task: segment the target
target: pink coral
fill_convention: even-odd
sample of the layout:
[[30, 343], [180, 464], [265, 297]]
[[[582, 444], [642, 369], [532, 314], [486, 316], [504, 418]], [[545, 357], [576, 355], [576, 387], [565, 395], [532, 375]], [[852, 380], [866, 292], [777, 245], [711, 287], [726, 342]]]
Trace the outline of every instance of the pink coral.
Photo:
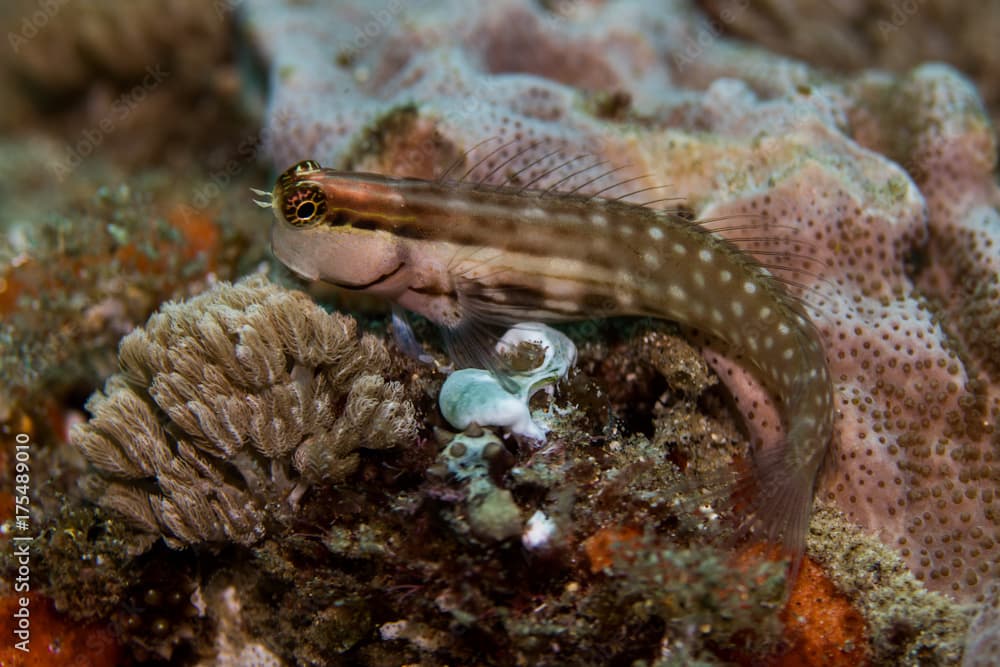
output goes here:
[[[458, 13], [447, 3], [430, 3], [418, 13], [407, 13], [400, 1], [375, 10], [360, 2], [283, 7], [259, 1], [248, 3], [247, 23], [273, 68], [275, 85], [270, 106], [270, 150], [278, 168], [308, 157], [326, 165], [428, 177], [485, 138], [500, 137], [512, 143], [469, 175], [484, 175], [521, 150], [506, 168], [512, 173], [559, 147], [560, 151], [522, 174], [526, 180], [582, 151], [624, 168], [614, 178], [649, 173], [648, 179], [604, 192], [609, 195], [667, 182], [699, 216], [746, 214], [776, 221], [781, 227], [758, 227], [771, 241], [755, 248], [764, 254], [778, 248], [818, 309], [817, 322], [825, 338], [838, 396], [837, 436], [819, 493], [899, 552], [928, 587], [962, 600], [982, 599], [986, 583], [1000, 574], [1000, 498], [996, 498], [1000, 449], [1000, 252], [1000, 192], [994, 179], [996, 139], [974, 88], [949, 67], [928, 64], [900, 77], [868, 72], [842, 82], [830, 80], [805, 65], [726, 41], [692, 12], [658, 9], [642, 1], [557, 3], [558, 13], [522, 0], [503, 0]], [[723, 374], [763, 436], [766, 410], [754, 405], [755, 387], [741, 373]], [[469, 166], [495, 148], [498, 142], [471, 150]], [[550, 183], [580, 168], [578, 163], [554, 171]], [[565, 181], [570, 189], [594, 176], [591, 171]], [[602, 179], [588, 186], [593, 193], [611, 183]], [[815, 262], [802, 264], [794, 253], [809, 253]]]

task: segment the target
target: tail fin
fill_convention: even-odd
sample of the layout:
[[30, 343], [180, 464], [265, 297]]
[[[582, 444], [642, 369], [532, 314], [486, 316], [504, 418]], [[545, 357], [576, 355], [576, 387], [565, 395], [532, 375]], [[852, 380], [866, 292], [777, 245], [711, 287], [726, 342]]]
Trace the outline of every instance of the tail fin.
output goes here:
[[[753, 544], [753, 551], [772, 560], [788, 559], [789, 563], [786, 591], [787, 595], [797, 577], [805, 551], [805, 544], [816, 485], [826, 448], [799, 448], [790, 438], [796, 435], [794, 428], [787, 438], [774, 445], [767, 447], [736, 463], [736, 471], [731, 468], [701, 476], [691, 482], [698, 487], [688, 497], [685, 505], [694, 506], [712, 505], [722, 518], [722, 525], [728, 528], [720, 538], [728, 547], [743, 549]], [[807, 456], [798, 456], [805, 450], [809, 451]]]

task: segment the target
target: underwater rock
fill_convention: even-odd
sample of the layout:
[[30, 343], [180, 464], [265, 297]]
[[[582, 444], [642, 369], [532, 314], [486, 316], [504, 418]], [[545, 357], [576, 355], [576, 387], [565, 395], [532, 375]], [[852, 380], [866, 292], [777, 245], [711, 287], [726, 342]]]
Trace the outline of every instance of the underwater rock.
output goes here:
[[[430, 178], [458, 159], [469, 180], [517, 178], [612, 198], [668, 183], [681, 200], [667, 203], [701, 219], [734, 216], [720, 232], [790, 278], [789, 288], [808, 302], [824, 341], [835, 387], [836, 433], [817, 495], [898, 551], [919, 580], [959, 601], [983, 600], [987, 583], [1000, 575], [1000, 497], [995, 490], [1000, 469], [1000, 335], [995, 313], [1000, 312], [1000, 191], [995, 180], [996, 139], [976, 89], [950, 66], [926, 65], [897, 76], [875, 71], [834, 79], [804, 64], [724, 38], [687, 3], [652, 4], [639, 0], [561, 5], [503, 0], [458, 13], [449, 2], [424, 2], [418, 10], [400, 2], [284, 5], [248, 0], [243, 23], [272, 70], [268, 147], [278, 169], [309, 156], [328, 166]], [[758, 382], [737, 370], [741, 350], [708, 350], [759, 439], [781, 437]], [[582, 153], [620, 169], [601, 179], [570, 160]]]
[[538, 391], [553, 384], [566, 376], [576, 359], [576, 347], [565, 334], [539, 323], [528, 322], [515, 325], [500, 338], [496, 347], [501, 356], [510, 363], [512, 372], [505, 376], [509, 389], [495, 376], [487, 371], [476, 369], [462, 369], [451, 374], [442, 386], [439, 396], [439, 405], [443, 416], [454, 428], [465, 429], [474, 423], [482, 426], [501, 426], [516, 434], [544, 441], [547, 429], [533, 421], [529, 406], [532, 396]]
[[254, 543], [265, 534], [268, 520], [288, 516], [309, 484], [343, 482], [360, 464], [359, 448], [380, 449], [404, 445], [416, 436], [415, 408], [404, 398], [402, 385], [382, 378], [388, 359], [384, 345], [370, 333], [359, 337], [354, 319], [325, 312], [303, 294], [279, 288], [257, 275], [234, 285], [223, 283], [188, 301], [167, 303], [145, 325], [123, 338], [119, 351], [121, 369], [86, 404], [92, 419], [73, 428], [70, 441], [97, 470], [84, 481], [89, 495], [101, 506], [122, 514], [149, 536], [160, 536], [173, 548], [204, 542]]

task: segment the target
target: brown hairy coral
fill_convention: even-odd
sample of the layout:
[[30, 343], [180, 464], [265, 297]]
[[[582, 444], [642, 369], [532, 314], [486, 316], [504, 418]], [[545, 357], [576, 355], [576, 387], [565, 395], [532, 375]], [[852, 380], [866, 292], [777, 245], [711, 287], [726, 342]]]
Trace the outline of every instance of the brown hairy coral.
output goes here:
[[263, 536], [269, 511], [281, 517], [295, 505], [309, 483], [343, 481], [359, 466], [358, 448], [382, 449], [404, 444], [416, 434], [414, 411], [398, 382], [387, 382], [380, 374], [389, 361], [381, 340], [367, 333], [359, 338], [353, 318], [324, 312], [302, 293], [287, 291], [257, 275], [234, 285], [224, 283], [191, 300], [166, 304], [145, 325], [123, 338], [118, 352], [122, 371], [109, 379], [103, 392], [94, 393], [87, 405], [92, 420], [73, 429], [71, 441], [97, 469], [83, 484], [100, 505], [125, 515], [147, 534], [160, 535], [175, 549], [193, 543], [231, 541], [249, 545]]

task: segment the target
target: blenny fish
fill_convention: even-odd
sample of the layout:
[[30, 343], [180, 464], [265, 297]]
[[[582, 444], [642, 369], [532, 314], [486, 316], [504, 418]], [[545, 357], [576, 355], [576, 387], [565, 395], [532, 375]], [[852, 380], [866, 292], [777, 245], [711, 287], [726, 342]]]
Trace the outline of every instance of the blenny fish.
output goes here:
[[427, 180], [323, 169], [316, 161], [303, 161], [282, 172], [264, 205], [275, 211], [270, 243], [277, 258], [303, 278], [331, 283], [345, 289], [379, 295], [442, 326], [453, 362], [495, 368], [492, 328], [528, 321], [552, 322], [636, 314], [671, 320], [713, 335], [741, 353], [780, 406], [785, 434], [779, 445], [755, 452], [748, 481], [754, 490], [752, 502], [744, 508], [750, 530], [801, 555], [815, 486], [833, 431], [833, 390], [821, 339], [801, 304], [778, 277], [750, 254], [705, 227], [678, 214], [599, 196], [506, 184], [488, 185], [461, 180]]

